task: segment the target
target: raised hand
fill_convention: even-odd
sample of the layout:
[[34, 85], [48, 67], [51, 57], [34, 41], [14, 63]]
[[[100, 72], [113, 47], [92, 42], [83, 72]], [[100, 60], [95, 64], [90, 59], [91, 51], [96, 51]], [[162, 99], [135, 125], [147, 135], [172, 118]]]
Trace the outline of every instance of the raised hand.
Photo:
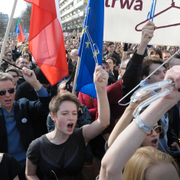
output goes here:
[[23, 67], [23, 69], [21, 71], [23, 76], [26, 81], [27, 82], [33, 86], [36, 90], [40, 90], [42, 85], [40, 83], [37, 79], [35, 74], [34, 71], [29, 69], [25, 67]]
[[94, 81], [96, 88], [97, 91], [100, 90], [104, 89], [105, 91], [106, 89], [108, 78], [108, 74], [102, 67], [102, 66], [96, 64], [94, 75]]

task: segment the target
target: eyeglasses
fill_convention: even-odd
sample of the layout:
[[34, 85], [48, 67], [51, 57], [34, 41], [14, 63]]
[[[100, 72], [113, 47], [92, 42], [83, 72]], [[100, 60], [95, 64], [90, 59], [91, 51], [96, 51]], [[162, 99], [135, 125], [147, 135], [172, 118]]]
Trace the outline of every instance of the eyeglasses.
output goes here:
[[13, 55], [6, 55], [11, 57]]
[[151, 136], [153, 134], [153, 130], [158, 134], [160, 134], [161, 133], [163, 129], [162, 126], [158, 125], [156, 126], [154, 126], [153, 129], [152, 128], [150, 134], [146, 135], [149, 136]]
[[10, 88], [6, 90], [0, 90], [0, 96], [1, 96], [5, 95], [7, 91], [11, 94], [14, 93], [15, 89], [16, 88]]
[[29, 55], [23, 55], [24, 58], [29, 57]]
[[17, 75], [12, 75], [13, 78], [20, 77]]

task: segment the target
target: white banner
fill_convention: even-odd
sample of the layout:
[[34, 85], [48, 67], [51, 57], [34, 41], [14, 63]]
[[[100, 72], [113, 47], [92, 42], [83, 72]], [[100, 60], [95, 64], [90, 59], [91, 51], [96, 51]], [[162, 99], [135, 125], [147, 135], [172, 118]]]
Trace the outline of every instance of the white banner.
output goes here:
[[[141, 38], [141, 31], [143, 27], [147, 21], [148, 12], [151, 10], [152, 0], [105, 0], [105, 6], [104, 29], [104, 40], [107, 41], [121, 42], [134, 43], [139, 43]], [[155, 31], [154, 36], [150, 43], [156, 45], [171, 45], [171, 46], [175, 45], [180, 46], [180, 0], [157, 0], [157, 2], [154, 17], [154, 22], [157, 28]]]

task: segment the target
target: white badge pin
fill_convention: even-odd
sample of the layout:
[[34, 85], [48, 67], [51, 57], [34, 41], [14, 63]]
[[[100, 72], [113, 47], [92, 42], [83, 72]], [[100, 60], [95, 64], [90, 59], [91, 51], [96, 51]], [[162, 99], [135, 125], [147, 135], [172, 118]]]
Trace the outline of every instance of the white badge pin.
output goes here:
[[25, 119], [24, 117], [21, 121], [23, 122], [21, 123], [26, 123], [27, 121], [26, 117]]

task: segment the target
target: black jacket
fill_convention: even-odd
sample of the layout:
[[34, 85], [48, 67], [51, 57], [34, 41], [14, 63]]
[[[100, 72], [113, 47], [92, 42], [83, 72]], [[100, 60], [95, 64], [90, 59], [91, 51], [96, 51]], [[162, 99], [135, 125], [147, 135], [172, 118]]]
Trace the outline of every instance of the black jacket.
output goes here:
[[[24, 98], [20, 99], [19, 101], [15, 101], [14, 104], [14, 118], [16, 121], [16, 125], [20, 134], [20, 138], [24, 147], [24, 148], [26, 151], [28, 147], [32, 140], [34, 140], [33, 132], [32, 127], [32, 122], [36, 116], [48, 113], [48, 107], [50, 99], [50, 97], [40, 97], [39, 100], [35, 101], [30, 101]], [[0, 148], [0, 152], [4, 152], [7, 153], [8, 151], [7, 133], [6, 128], [5, 121], [2, 109], [0, 107], [0, 141], [1, 143]]]

